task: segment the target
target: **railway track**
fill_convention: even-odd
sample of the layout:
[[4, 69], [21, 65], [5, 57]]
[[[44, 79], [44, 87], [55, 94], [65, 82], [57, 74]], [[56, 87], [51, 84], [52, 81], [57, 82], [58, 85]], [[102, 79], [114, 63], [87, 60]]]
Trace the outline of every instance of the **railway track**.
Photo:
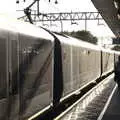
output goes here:
[[104, 107], [104, 106], [108, 99], [115, 85], [115, 83], [113, 79], [114, 75], [112, 74], [94, 87], [88, 92], [84, 95], [77, 101], [57, 117], [56, 116], [55, 120], [97, 120], [100, 114]]
[[32, 120], [35, 120], [70, 120], [96, 120], [103, 108], [111, 92], [115, 85], [113, 78], [114, 78], [114, 74], [110, 74], [107, 76], [102, 78], [102, 80], [99, 79], [95, 82], [90, 84], [83, 89], [81, 90], [79, 94], [76, 94], [72, 96], [58, 105], [53, 107], [38, 117]]

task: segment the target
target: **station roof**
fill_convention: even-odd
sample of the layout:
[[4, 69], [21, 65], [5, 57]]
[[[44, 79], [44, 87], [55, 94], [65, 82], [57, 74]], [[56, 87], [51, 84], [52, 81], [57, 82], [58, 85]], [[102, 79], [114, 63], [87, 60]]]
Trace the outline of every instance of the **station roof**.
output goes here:
[[116, 7], [115, 6], [114, 1], [117, 1], [120, 5], [120, 1], [118, 0], [91, 0], [100, 13], [103, 18], [108, 25], [115, 35], [120, 37], [120, 19], [118, 19], [118, 11]]

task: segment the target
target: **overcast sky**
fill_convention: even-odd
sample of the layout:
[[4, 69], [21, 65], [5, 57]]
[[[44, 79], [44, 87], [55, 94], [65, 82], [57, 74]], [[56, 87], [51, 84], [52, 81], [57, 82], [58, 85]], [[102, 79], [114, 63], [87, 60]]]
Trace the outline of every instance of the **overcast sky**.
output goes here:
[[[58, 0], [58, 4], [56, 5], [54, 4], [55, 0], [51, 0], [50, 4], [48, 1], [50, 0], [40, 0], [40, 12], [45, 12], [43, 13], [50, 12], [71, 12], [71, 11], [75, 12], [79, 11], [80, 12], [85, 12], [92, 11], [90, 12], [97, 11], [93, 4], [92, 4], [91, 0]], [[16, 9], [22, 9], [29, 5], [28, 4], [32, 2], [34, 0], [26, 0], [26, 3], [23, 2], [23, 0], [19, 0], [20, 2], [17, 6], [16, 4], [16, 0], [0, 0], [0, 13], [4, 13], [9, 14], [14, 16], [16, 11]], [[87, 29], [92, 32], [95, 36], [102, 37], [102, 36], [109, 37], [113, 36], [113, 34], [109, 28], [108, 28], [106, 24], [98, 26], [97, 23], [97, 21], [88, 21], [88, 24]], [[69, 22], [65, 23], [64, 27], [63, 25], [64, 30], [68, 30], [69, 29], [70, 31], [75, 30], [81, 30], [85, 28], [84, 23], [84, 21], [80, 21], [79, 20], [78, 25], [71, 25], [71, 23]], [[54, 25], [55, 26], [49, 29], [60, 29], [60, 25]], [[103, 23], [103, 21], [100, 22]]]

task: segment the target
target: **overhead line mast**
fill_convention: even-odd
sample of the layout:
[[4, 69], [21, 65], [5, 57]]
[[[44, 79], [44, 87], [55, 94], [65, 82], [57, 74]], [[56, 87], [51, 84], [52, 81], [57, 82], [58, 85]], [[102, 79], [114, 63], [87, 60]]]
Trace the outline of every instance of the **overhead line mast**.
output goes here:
[[33, 21], [31, 15], [31, 9], [30, 9], [37, 1], [37, 11], [39, 15], [39, 0], [34, 0], [25, 10], [24, 8], [24, 12], [28, 19], [31, 24], [33, 24]]

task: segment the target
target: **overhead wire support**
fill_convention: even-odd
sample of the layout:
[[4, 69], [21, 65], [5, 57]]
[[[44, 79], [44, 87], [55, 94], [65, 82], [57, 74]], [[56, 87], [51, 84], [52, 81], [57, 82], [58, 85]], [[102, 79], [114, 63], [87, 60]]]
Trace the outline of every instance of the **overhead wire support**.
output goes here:
[[[87, 21], [90, 20], [97, 20], [99, 24], [97, 25], [103, 25], [99, 23], [101, 19], [102, 21], [103, 19], [100, 14], [99, 12], [68, 12], [52, 13], [39, 13], [38, 15], [38, 11], [34, 10], [31, 11], [31, 16], [30, 16], [32, 20], [33, 23], [36, 24], [40, 22], [50, 22], [51, 25], [52, 22], [56, 22], [59, 21], [61, 25], [61, 31], [63, 31], [63, 21], [71, 21], [71, 24], [78, 24], [74, 21], [78, 21], [82, 20], [85, 21], [85, 30], [87, 30]], [[22, 19], [27, 22], [30, 22], [30, 18], [29, 20], [27, 15], [27, 17], [25, 16], [23, 16], [17, 19]]]
[[[50, 22], [50, 27], [51, 26], [54, 25], [51, 23], [55, 22], [54, 23], [58, 21], [60, 22], [61, 26], [61, 31], [63, 31], [63, 24], [64, 22], [62, 21], [70, 21], [72, 26], [74, 24], [78, 25], [77, 21], [83, 20], [84, 22], [85, 20], [85, 30], [87, 30], [87, 21], [90, 20], [96, 20], [98, 21], [98, 25], [103, 25], [100, 22], [100, 20], [104, 20], [103, 19], [100, 14], [99, 12], [68, 12], [52, 13], [41, 13], [40, 10], [40, 0], [34, 0], [30, 5], [23, 10], [16, 10], [18, 11], [22, 11], [26, 14], [24, 16], [17, 18], [20, 19], [21, 19], [25, 21], [26, 22], [30, 22], [32, 24], [36, 24], [42, 22], [40, 23], [49, 22]], [[33, 9], [35, 6], [34, 7], [35, 3], [37, 5], [35, 9]], [[57, 2], [59, 1], [55, 0], [55, 4], [59, 3]], [[48, 24], [49, 24], [49, 23], [46, 23]], [[50, 3], [50, 0], [49, 1]]]
[[29, 8], [27, 9], [28, 8], [24, 9], [24, 12], [28, 19], [31, 24], [33, 24], [33, 21], [31, 17], [31, 10]]
[[[36, 13], [34, 12], [36, 11], [31, 11], [31, 17], [33, 21], [33, 22], [37, 22], [50, 21], [62, 21], [60, 20], [65, 21], [71, 20], [69, 21], [74, 20], [72, 21], [79, 20], [101, 20], [103, 19], [100, 14], [99, 12], [68, 12], [54, 13], [38, 13], [40, 14]], [[26, 16], [23, 16], [17, 19], [23, 19], [28, 22], [28, 18], [27, 20]], [[37, 16], [39, 17], [34, 17]]]

